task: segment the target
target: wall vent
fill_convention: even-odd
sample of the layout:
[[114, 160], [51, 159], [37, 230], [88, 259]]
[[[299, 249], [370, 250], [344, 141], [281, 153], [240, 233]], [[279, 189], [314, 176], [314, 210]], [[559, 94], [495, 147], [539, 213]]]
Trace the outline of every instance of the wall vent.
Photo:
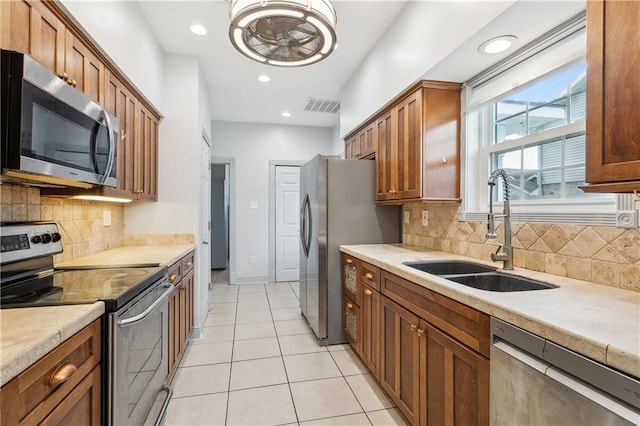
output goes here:
[[311, 112], [334, 113], [338, 113], [340, 109], [340, 102], [338, 101], [320, 99], [309, 97], [306, 102], [303, 108], [303, 111]]

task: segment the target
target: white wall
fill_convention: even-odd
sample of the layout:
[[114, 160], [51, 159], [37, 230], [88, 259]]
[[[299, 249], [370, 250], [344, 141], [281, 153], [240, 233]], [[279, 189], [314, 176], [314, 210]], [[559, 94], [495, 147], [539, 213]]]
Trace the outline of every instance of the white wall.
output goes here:
[[163, 86], [162, 75], [162, 68], [164, 53], [148, 25], [137, 2], [129, 1], [92, 1], [62, 0], [63, 5], [100, 46], [105, 52], [153, 104], [157, 109], [163, 109], [161, 104]]
[[340, 135], [344, 136], [355, 128], [376, 111], [413, 83], [419, 80], [421, 76], [512, 4], [512, 0], [502, 1], [410, 1], [387, 30], [356, 71], [341, 90]]
[[[236, 266], [235, 275], [229, 278], [239, 283], [267, 281], [269, 276], [269, 160], [306, 161], [318, 154], [332, 154], [332, 134], [330, 128], [273, 125], [265, 124], [218, 121], [212, 121], [212, 156], [235, 159], [235, 194], [230, 195], [235, 198], [235, 215], [232, 219], [231, 227], [235, 228], [235, 252]], [[255, 256], [256, 264], [249, 264], [250, 256]], [[257, 209], [249, 208], [252, 201], [257, 202]]]
[[344, 159], [345, 151], [345, 147], [344, 142], [340, 135], [340, 124], [338, 123], [333, 127], [331, 129], [331, 136], [332, 142], [331, 153], [334, 155], [340, 155]]

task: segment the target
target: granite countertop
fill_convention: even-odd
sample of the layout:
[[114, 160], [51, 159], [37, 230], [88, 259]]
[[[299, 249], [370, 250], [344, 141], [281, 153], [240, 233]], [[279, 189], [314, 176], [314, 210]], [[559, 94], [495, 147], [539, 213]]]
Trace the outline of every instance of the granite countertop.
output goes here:
[[508, 272], [556, 285], [556, 289], [535, 291], [502, 293], [485, 291], [469, 287], [414, 269], [403, 264], [408, 261], [446, 259], [459, 259], [496, 266], [501, 266], [445, 252], [431, 251], [413, 246], [398, 244], [378, 244], [374, 245], [345, 245], [340, 247], [342, 252], [351, 255], [483, 312], [508, 322], [600, 362], [640, 378], [640, 293], [519, 268]]
[[0, 386], [2, 386], [66, 340], [98, 318], [104, 313], [104, 305], [101, 301], [93, 304], [7, 309], [0, 309]]
[[105, 266], [103, 267], [119, 266], [123, 267], [130, 266], [168, 266], [179, 260], [195, 248], [195, 244], [177, 244], [157, 245], [139, 245], [123, 246], [94, 254], [59, 263], [54, 266], [58, 268], [83, 267], [91, 266], [96, 267]]

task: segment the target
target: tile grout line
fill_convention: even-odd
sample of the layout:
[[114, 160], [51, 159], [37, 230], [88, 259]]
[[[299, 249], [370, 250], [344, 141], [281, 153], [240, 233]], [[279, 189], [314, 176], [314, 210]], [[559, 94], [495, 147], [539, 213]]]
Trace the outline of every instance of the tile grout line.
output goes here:
[[229, 412], [230, 392], [231, 381], [233, 369], [233, 356], [235, 348], [236, 322], [237, 320], [238, 308], [239, 288], [236, 287], [236, 308], [234, 314], [233, 334], [232, 339], [232, 344], [230, 361], [229, 374], [228, 385], [226, 395], [226, 406], [224, 424], [227, 425], [228, 421]]

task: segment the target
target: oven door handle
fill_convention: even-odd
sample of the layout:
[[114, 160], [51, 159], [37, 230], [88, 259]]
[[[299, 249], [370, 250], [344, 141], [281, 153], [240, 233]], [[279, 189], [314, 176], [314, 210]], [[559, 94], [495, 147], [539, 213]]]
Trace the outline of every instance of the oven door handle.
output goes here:
[[145, 319], [162, 303], [175, 291], [175, 287], [168, 283], [164, 285], [168, 289], [155, 301], [143, 312], [139, 314], [129, 318], [121, 320], [117, 322], [118, 327], [122, 328], [133, 325]]

